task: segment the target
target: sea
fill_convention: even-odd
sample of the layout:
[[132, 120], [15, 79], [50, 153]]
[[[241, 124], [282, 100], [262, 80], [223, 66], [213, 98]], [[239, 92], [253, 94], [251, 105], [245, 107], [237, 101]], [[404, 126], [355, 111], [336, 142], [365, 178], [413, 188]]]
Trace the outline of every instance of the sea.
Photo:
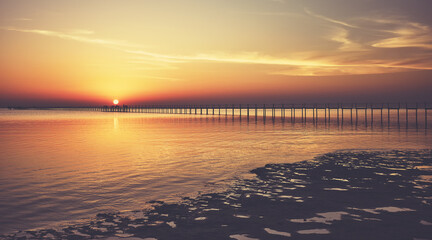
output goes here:
[[300, 112], [296, 112], [295, 119], [288, 109], [283, 115], [278, 111], [273, 119], [270, 109], [263, 118], [262, 110], [255, 118], [253, 111], [248, 118], [244, 109], [241, 115], [238, 109], [234, 114], [222, 112], [197, 114], [173, 114], [101, 112], [78, 109], [13, 110], [0, 108], [0, 235], [23, 230], [37, 229], [88, 221], [100, 213], [123, 212], [146, 209], [151, 201], [177, 202], [184, 197], [224, 188], [237, 179], [253, 177], [250, 170], [272, 163], [290, 163], [313, 159], [318, 156], [331, 152], [343, 150], [393, 150], [428, 149], [432, 148], [432, 122], [424, 123], [432, 119], [432, 111], [429, 112], [426, 121], [424, 110], [406, 113], [401, 111], [398, 118], [396, 111], [382, 113], [376, 110], [373, 121], [370, 114], [365, 116], [364, 111], [359, 111], [357, 116], [348, 111], [338, 117], [333, 111], [330, 119], [324, 117], [324, 112], [320, 111], [317, 119], [310, 110], [303, 119]]

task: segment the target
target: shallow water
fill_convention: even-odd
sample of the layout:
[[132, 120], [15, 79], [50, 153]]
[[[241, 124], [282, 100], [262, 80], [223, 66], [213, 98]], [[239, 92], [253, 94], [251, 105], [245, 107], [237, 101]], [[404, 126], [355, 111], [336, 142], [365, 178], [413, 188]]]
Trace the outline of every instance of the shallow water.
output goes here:
[[49, 226], [60, 222], [71, 221], [92, 217], [101, 212], [143, 209], [149, 200], [177, 201], [181, 196], [193, 195], [198, 192], [218, 186], [233, 178], [246, 175], [249, 170], [270, 163], [293, 162], [310, 159], [317, 155], [341, 149], [417, 149], [430, 148], [432, 141], [430, 130], [416, 126], [412, 120], [407, 130], [404, 122], [398, 126], [395, 121], [374, 124], [373, 129], [362, 122], [352, 126], [348, 117], [343, 124], [335, 122], [325, 124], [323, 120], [314, 125], [311, 118], [307, 123], [302, 123], [299, 118], [294, 125], [287, 116], [284, 122], [279, 118], [263, 122], [261, 118], [249, 120], [222, 116], [202, 115], [176, 115], [133, 113], [109, 113], [62, 110], [22, 110], [18, 111], [0, 110], [0, 217], [0, 234], [17, 230]]

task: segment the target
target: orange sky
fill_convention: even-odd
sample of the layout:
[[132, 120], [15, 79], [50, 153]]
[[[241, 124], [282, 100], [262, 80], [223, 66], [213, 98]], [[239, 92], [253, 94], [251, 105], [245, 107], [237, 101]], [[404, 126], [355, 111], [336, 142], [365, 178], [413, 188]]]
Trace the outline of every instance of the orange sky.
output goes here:
[[109, 104], [117, 97], [121, 104], [170, 103], [184, 103], [309, 102], [432, 101], [432, 18], [429, 13], [432, 3], [426, 0], [411, 1], [399, 0], [363, 1], [322, 0], [246, 0], [182, 1], [96, 0], [91, 1], [21, 0], [2, 0], [0, 6], [0, 106], [16, 105], [47, 106]]

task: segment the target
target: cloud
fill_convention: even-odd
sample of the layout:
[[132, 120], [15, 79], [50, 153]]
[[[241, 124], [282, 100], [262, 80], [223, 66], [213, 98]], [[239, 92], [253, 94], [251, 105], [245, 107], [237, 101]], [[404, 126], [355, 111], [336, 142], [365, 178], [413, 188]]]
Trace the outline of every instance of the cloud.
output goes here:
[[34, 19], [26, 18], [15, 18], [12, 20], [17, 21], [31, 21]]
[[[201, 61], [224, 62], [243, 64], [257, 64], [272, 65], [317, 66], [315, 67], [324, 66], [335, 66], [334, 64], [309, 60], [300, 60], [284, 58], [278, 58], [267, 56], [254, 52], [243, 53], [237, 54], [225, 53], [188, 55], [171, 55], [139, 50], [132, 50], [130, 49], [139, 47], [139, 45], [127, 43], [119, 41], [109, 40], [97, 38], [92, 38], [84, 35], [93, 34], [93, 31], [82, 31], [84, 30], [75, 31], [75, 34], [66, 33], [55, 31], [35, 29], [24, 29], [9, 27], [2, 27], [3, 30], [37, 34], [82, 42], [105, 45], [107, 46], [126, 47], [126, 49], [122, 48], [123, 51], [133, 54], [143, 56], [150, 57], [154, 60], [171, 63], [181, 63], [191, 61]], [[81, 33], [80, 35], [76, 33]]]
[[[432, 70], [432, 36], [430, 27], [419, 23], [390, 18], [373, 18], [351, 19], [357, 24], [352, 24], [309, 12], [308, 14], [323, 20], [330, 25], [327, 34], [323, 37], [329, 41], [338, 43], [337, 48], [325, 50], [293, 53], [285, 57], [278, 57], [261, 52], [218, 52], [187, 54], [165, 54], [155, 51], [143, 50], [143, 46], [122, 41], [97, 38], [93, 31], [78, 29], [64, 32], [36, 29], [25, 29], [10, 27], [3, 27], [2, 30], [35, 34], [92, 44], [96, 44], [112, 48], [129, 54], [133, 60], [126, 61], [128, 64], [141, 65], [147, 70], [181, 70], [182, 64], [197, 62], [206, 62], [240, 64], [263, 65], [268, 74], [275, 74], [295, 76], [351, 75], [358, 74], [368, 74], [398, 72], [414, 70]], [[400, 52], [393, 48], [414, 47], [420, 50]], [[356, 35], [367, 36], [374, 39], [370, 41], [356, 37]]]
[[329, 40], [337, 42], [341, 44], [341, 45], [338, 50], [347, 51], [366, 51], [366, 50], [362, 45], [362, 44], [355, 42], [351, 39], [349, 37], [349, 31], [343, 28], [336, 27], [338, 28], [334, 28], [334, 32], [333, 30], [328, 37]]
[[[268, 73], [273, 74], [295, 76], [320, 76], [343, 75], [349, 75], [372, 74], [401, 72], [413, 70], [432, 70], [431, 66], [423, 62], [431, 62], [431, 58], [418, 59], [414, 59], [402, 61], [373, 59], [369, 59], [367, 55], [363, 54], [359, 57], [355, 55], [358, 59], [349, 60], [349, 57], [336, 54], [332, 56], [322, 57], [311, 55], [304, 54], [302, 59], [294, 59], [276, 58], [255, 53], [231, 54], [202, 54], [186, 56], [157, 54], [143, 51], [127, 51], [130, 53], [154, 57], [153, 61], [175, 60], [179, 60], [185, 63], [195, 61], [204, 61], [225, 63], [266, 65], [281, 68], [281, 70], [269, 70]], [[317, 60], [306, 60], [309, 58]]]
[[308, 60], [300, 60], [281, 58], [277, 58], [269, 56], [261, 55], [255, 52], [244, 53], [238, 54], [220, 53], [208, 54], [186, 55], [168, 55], [149, 52], [139, 50], [137, 51], [127, 51], [127, 52], [140, 55], [149, 56], [162, 61], [170, 60], [187, 62], [185, 61], [202, 61], [219, 62], [223, 62], [243, 64], [252, 64], [275, 65], [282, 65], [305, 66], [335, 66], [334, 64], [330, 63], [321, 62]]
[[[325, 16], [317, 14], [305, 9], [305, 11], [309, 16], [323, 20], [327, 25], [328, 33], [323, 37], [327, 40], [338, 43], [338, 47], [331, 53], [319, 52], [312, 53], [309, 59], [325, 59], [340, 66], [336, 68], [329, 66], [318, 69], [314, 69], [305, 67], [280, 71], [277, 73], [288, 74], [295, 74], [302, 73], [312, 75], [382, 73], [399, 71], [424, 70], [432, 70], [432, 31], [430, 26], [417, 22], [411, 21], [407, 18], [400, 16], [396, 17], [387, 15], [352, 18], [345, 21], [338, 20]], [[402, 50], [402, 48], [410, 48], [410, 50]]]
[[432, 31], [430, 27], [426, 25], [416, 22], [405, 21], [397, 19], [367, 19], [370, 21], [380, 24], [389, 26], [389, 29], [384, 29], [383, 31], [392, 35], [391, 37], [387, 38], [381, 39], [372, 44], [373, 47], [382, 48], [403, 48], [407, 47], [416, 48], [422, 48], [432, 50]]
[[432, 32], [431, 27], [421, 23], [410, 21], [401, 17], [395, 17], [391, 16], [383, 17], [365, 17], [351, 20], [353, 21], [357, 20], [358, 24], [354, 24], [344, 21], [338, 20], [325, 16], [314, 13], [307, 9], [304, 9], [307, 14], [313, 17], [344, 28], [338, 28], [338, 29], [331, 39], [344, 44], [341, 50], [350, 49], [354, 46], [358, 48], [359, 44], [352, 45], [354, 42], [347, 37], [350, 31], [363, 31], [363, 34], [368, 34], [365, 32], [379, 32], [393, 35], [389, 37], [376, 40], [371, 46], [379, 48], [393, 48], [414, 47], [419, 48], [432, 49]]
[[78, 35], [93, 35], [94, 33], [94, 31], [83, 29], [75, 29], [67, 32], [69, 33], [67, 34]]
[[358, 28], [357, 26], [350, 24], [349, 23], [334, 19], [321, 15], [317, 14], [312, 12], [306, 8], [304, 10], [307, 14], [311, 16], [325, 21], [328, 22], [343, 26], [353, 28]]
[[387, 67], [376, 65], [352, 65], [354, 66], [346, 65], [342, 65], [344, 66], [332, 67], [317, 68], [303, 67], [297, 67], [285, 70], [277, 71], [270, 73], [276, 75], [301, 76], [327, 76], [348, 75], [354, 75], [373, 74], [388, 73], [397, 72], [401, 72], [401, 69], [396, 67]]
[[138, 47], [140, 46], [124, 42], [119, 41], [109, 40], [96, 38], [92, 38], [82, 35], [89, 35], [94, 33], [92, 31], [84, 30], [75, 30], [75, 33], [66, 33], [55, 31], [35, 29], [25, 29], [10, 27], [1, 27], [1, 29], [8, 31], [12, 31], [26, 33], [30, 33], [60, 38], [62, 39], [71, 40], [88, 43], [97, 44], [108, 46], [117, 47]]
[[294, 17], [298, 17], [305, 16], [298, 13], [290, 12], [261, 12], [255, 11], [257, 12], [249, 11], [239, 11], [235, 13], [251, 15], [266, 16], [285, 16]]
[[140, 69], [145, 70], [175, 70], [180, 68], [171, 63], [175, 63], [184, 62], [182, 61], [166, 61], [168, 62], [160, 61], [156, 61], [155, 62], [153, 58], [138, 56], [133, 56], [127, 62], [131, 64], [140, 65], [144, 65], [147, 67], [139, 67]]

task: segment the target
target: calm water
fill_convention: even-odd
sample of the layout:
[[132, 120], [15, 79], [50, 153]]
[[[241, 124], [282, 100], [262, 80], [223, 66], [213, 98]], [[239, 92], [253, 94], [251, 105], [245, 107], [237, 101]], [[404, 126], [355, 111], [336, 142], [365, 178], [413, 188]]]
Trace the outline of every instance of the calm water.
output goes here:
[[0, 115], [0, 234], [22, 229], [45, 227], [49, 225], [90, 218], [99, 212], [114, 211], [124, 211], [144, 208], [149, 200], [177, 201], [181, 196], [192, 195], [200, 191], [211, 189], [236, 177], [246, 175], [249, 170], [270, 163], [292, 162], [310, 159], [317, 155], [340, 149], [412, 149], [432, 147], [432, 133], [424, 128], [424, 118], [420, 117], [416, 128], [414, 116], [410, 115], [407, 130], [402, 111], [400, 125], [396, 124], [397, 117], [393, 116], [389, 125], [385, 114], [382, 124], [378, 113], [372, 128], [369, 119], [368, 128], [364, 121], [364, 115], [359, 115], [358, 126], [351, 125], [349, 115], [345, 115], [344, 124], [337, 124], [332, 114], [333, 122], [325, 124], [322, 118], [318, 124], [313, 124], [310, 118], [307, 123], [301, 123], [299, 117], [293, 125], [288, 114], [285, 123], [278, 117], [274, 122], [268, 117], [264, 123], [261, 118], [250, 120], [220, 116], [173, 115], [133, 113], [110, 113], [57, 110], [53, 111], [33, 110], [10, 111], [2, 109]]

